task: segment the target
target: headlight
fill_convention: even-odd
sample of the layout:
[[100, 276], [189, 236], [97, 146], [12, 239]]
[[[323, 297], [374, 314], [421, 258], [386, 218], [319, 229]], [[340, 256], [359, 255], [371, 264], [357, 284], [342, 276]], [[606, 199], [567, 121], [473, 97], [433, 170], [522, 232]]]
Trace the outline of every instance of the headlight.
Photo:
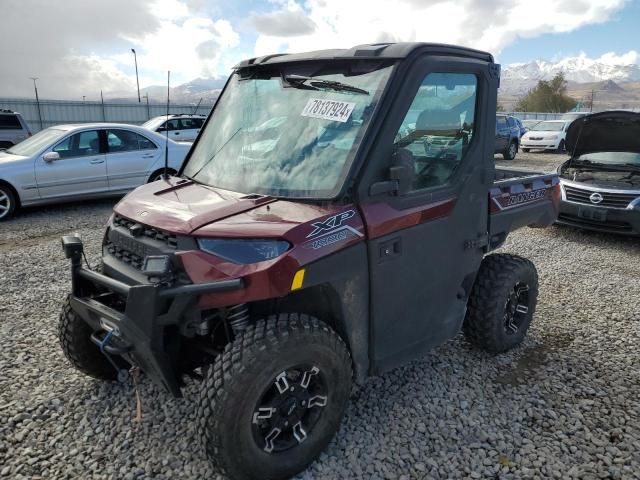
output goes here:
[[558, 138], [558, 135], [552, 135], [546, 138], [551, 139], [553, 139], [554, 140]]
[[290, 244], [286, 241], [282, 240], [250, 239], [206, 239], [202, 238], [197, 240], [199, 247], [204, 251], [238, 264], [248, 264], [271, 260], [283, 254], [290, 248]]

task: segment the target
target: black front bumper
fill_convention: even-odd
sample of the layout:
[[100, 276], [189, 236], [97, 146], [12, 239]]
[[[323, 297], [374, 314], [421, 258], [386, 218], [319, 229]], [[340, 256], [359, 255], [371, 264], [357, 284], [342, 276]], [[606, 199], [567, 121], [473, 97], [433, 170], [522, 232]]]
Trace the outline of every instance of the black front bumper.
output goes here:
[[[90, 326], [94, 332], [91, 340], [101, 345], [106, 352], [116, 355], [123, 354], [125, 359], [138, 366], [155, 382], [162, 385], [176, 396], [181, 396], [179, 378], [173, 359], [167, 350], [166, 328], [180, 324], [189, 309], [197, 305], [198, 297], [204, 294], [234, 290], [243, 287], [242, 279], [225, 280], [216, 282], [168, 287], [150, 283], [131, 285], [82, 267], [82, 242], [75, 237], [63, 237], [62, 241], [65, 254], [72, 262], [72, 291], [70, 302], [72, 310]], [[105, 338], [110, 331], [109, 338]]]
[[557, 223], [590, 230], [602, 232], [636, 236], [640, 236], [640, 209], [636, 208], [632, 209], [611, 208], [588, 205], [562, 200], [560, 204], [560, 209]]

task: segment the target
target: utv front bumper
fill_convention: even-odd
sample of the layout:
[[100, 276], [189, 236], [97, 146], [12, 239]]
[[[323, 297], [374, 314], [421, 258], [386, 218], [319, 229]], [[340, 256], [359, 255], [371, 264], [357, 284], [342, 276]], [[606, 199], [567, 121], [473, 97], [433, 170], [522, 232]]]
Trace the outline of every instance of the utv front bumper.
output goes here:
[[120, 355], [134, 365], [138, 366], [155, 382], [163, 386], [176, 396], [181, 396], [179, 380], [175, 359], [167, 341], [166, 330], [179, 324], [196, 305], [200, 295], [239, 289], [243, 287], [242, 279], [221, 280], [216, 282], [175, 286], [165, 286], [153, 283], [130, 285], [102, 274], [82, 267], [83, 244], [78, 237], [64, 236], [62, 240], [63, 249], [72, 266], [72, 292], [70, 296], [70, 304], [73, 311], [89, 325], [94, 332], [91, 339], [105, 354]]

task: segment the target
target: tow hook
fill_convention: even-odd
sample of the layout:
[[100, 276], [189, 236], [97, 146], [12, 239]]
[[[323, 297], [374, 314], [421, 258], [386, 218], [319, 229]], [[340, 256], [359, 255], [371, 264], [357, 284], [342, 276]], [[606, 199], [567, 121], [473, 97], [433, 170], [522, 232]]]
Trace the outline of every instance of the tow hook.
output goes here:
[[91, 341], [97, 345], [101, 353], [106, 357], [109, 362], [117, 371], [117, 378], [120, 383], [126, 382], [129, 376], [129, 372], [125, 369], [120, 368], [115, 362], [112, 357], [112, 355], [121, 355], [130, 351], [132, 347], [120, 347], [108, 344], [114, 334], [114, 330], [109, 330], [101, 339], [96, 332], [91, 335]]

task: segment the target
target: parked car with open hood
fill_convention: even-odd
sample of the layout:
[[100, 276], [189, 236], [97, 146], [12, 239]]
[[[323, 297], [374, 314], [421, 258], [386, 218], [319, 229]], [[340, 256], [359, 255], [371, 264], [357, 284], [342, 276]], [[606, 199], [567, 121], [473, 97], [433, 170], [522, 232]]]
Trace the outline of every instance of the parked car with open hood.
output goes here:
[[524, 152], [528, 152], [532, 149], [552, 150], [563, 153], [566, 149], [566, 131], [571, 121], [567, 120], [547, 120], [539, 123], [530, 129], [528, 132], [524, 134], [521, 140], [521, 147]]
[[640, 113], [621, 111], [609, 111], [586, 116], [573, 122], [567, 132], [567, 148], [573, 153], [571, 158], [559, 167], [562, 189], [562, 199], [558, 223], [594, 230], [625, 234], [640, 235]]
[[[0, 221], [9, 218], [17, 207], [109, 196], [120, 196], [144, 183], [158, 179], [163, 173], [166, 137], [138, 126], [118, 124], [97, 123], [78, 125], [61, 125], [45, 129], [24, 141], [0, 153]], [[190, 144], [181, 144], [168, 140], [169, 173], [176, 173], [190, 148]]]

